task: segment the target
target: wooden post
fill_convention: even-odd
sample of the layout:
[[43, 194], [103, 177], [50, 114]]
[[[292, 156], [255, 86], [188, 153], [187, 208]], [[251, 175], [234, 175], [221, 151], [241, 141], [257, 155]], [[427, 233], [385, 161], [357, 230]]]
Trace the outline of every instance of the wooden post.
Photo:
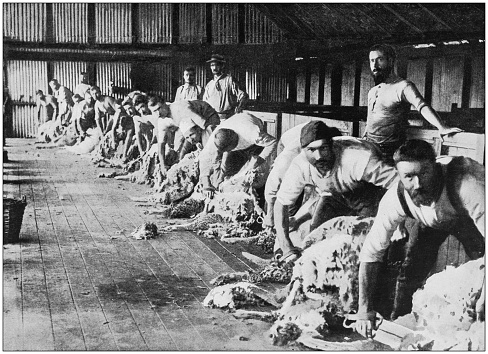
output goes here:
[[95, 3], [88, 3], [88, 8], [87, 12], [88, 12], [87, 17], [88, 21], [87, 25], [88, 27], [88, 44], [90, 45], [95, 44], [96, 40], [96, 31], [95, 10]]
[[305, 58], [305, 103], [309, 105], [310, 104], [311, 88], [311, 62], [310, 58]]
[[132, 30], [131, 36], [132, 38], [132, 44], [135, 44], [139, 42], [139, 3], [132, 3], [131, 6], [131, 10]]
[[342, 100], [342, 77], [343, 69], [341, 64], [339, 63], [334, 63], [333, 70], [332, 68], [331, 83], [331, 105], [336, 106], [341, 106]]
[[325, 82], [325, 62], [321, 61], [319, 63], [319, 79], [318, 98], [318, 104], [323, 106], [324, 102], [324, 98], [325, 94], [324, 90]]
[[245, 44], [245, 6], [247, 6], [243, 3], [239, 3], [238, 6], [238, 43], [241, 44]]
[[53, 43], [55, 42], [54, 33], [54, 27], [53, 8], [53, 4], [51, 3], [46, 3], [46, 43]]
[[287, 101], [290, 102], [296, 103], [297, 101], [297, 84], [296, 82], [297, 78], [297, 74], [296, 65], [294, 61], [288, 68], [287, 73], [287, 85], [289, 90], [288, 95]]
[[172, 15], [171, 13], [172, 19], [172, 33], [171, 44], [178, 44], [179, 36], [179, 4], [177, 3], [173, 3], [171, 7], [172, 9]]
[[433, 77], [433, 59], [429, 58], [426, 65], [426, 70], [425, 91], [425, 99], [430, 105], [432, 102], [432, 97]]
[[472, 78], [472, 56], [467, 54], [464, 58], [463, 82], [462, 92], [461, 107], [465, 109], [470, 107], [470, 99]]
[[206, 31], [207, 43], [211, 44], [213, 42], [212, 33], [212, 3], [208, 3], [204, 6], [206, 6]]

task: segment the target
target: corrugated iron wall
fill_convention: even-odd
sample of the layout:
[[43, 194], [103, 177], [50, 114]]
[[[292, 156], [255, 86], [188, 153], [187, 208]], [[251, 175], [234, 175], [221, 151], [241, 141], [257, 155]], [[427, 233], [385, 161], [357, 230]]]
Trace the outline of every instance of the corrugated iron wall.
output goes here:
[[47, 93], [48, 89], [47, 62], [45, 61], [8, 60], [7, 63], [7, 81], [10, 94], [12, 101], [35, 103], [35, 92], [40, 89]]
[[[103, 95], [109, 95], [109, 85], [110, 81], [113, 81], [115, 86], [125, 88], [128, 90], [132, 90], [132, 85], [130, 77], [131, 71], [131, 63], [115, 62], [100, 62], [96, 64], [96, 81], [97, 85], [100, 89]], [[122, 93], [118, 93], [113, 96], [118, 99], [122, 99], [125, 95]]]
[[13, 129], [9, 133], [9, 137], [22, 138], [35, 136], [37, 131], [37, 125], [36, 108], [35, 104], [36, 100], [35, 92], [39, 89], [46, 93], [48, 92], [47, 71], [47, 62], [43, 61], [10, 60], [6, 62], [7, 70], [7, 80], [10, 96], [13, 102], [12, 121], [6, 124]]
[[96, 43], [104, 44], [111, 43], [132, 43], [132, 18], [131, 3], [95, 3], [95, 9]]
[[267, 44], [276, 43], [282, 41], [283, 35], [281, 30], [265, 16], [253, 6], [249, 4], [245, 4], [245, 44]]
[[212, 36], [214, 44], [238, 44], [238, 4], [228, 4], [212, 4]]
[[450, 57], [438, 58], [434, 59], [433, 68], [432, 99], [432, 106], [435, 110], [449, 112], [453, 103], [456, 103], [458, 107], [461, 107], [462, 99], [463, 76], [464, 62], [464, 57], [460, 56], [452, 56]]
[[54, 36], [55, 43], [88, 43], [88, 4], [84, 3], [53, 3], [53, 16], [54, 24], [53, 28]]
[[179, 43], [206, 43], [206, 4], [179, 3]]
[[138, 30], [139, 40], [142, 43], [171, 43], [172, 37], [172, 18], [173, 4], [151, 3], [141, 3], [139, 6], [139, 26]]
[[46, 4], [38, 3], [3, 3], [3, 35], [5, 38], [27, 42], [41, 42], [46, 40]]
[[56, 78], [60, 84], [68, 88], [73, 92], [75, 88], [79, 82], [79, 76], [81, 72], [87, 72], [87, 66], [85, 62], [53, 62], [53, 78]]
[[286, 73], [278, 65], [275, 66], [273, 71], [271, 71], [270, 75], [266, 76], [261, 94], [261, 99], [265, 101], [274, 102], [286, 102], [287, 96], [287, 80]]

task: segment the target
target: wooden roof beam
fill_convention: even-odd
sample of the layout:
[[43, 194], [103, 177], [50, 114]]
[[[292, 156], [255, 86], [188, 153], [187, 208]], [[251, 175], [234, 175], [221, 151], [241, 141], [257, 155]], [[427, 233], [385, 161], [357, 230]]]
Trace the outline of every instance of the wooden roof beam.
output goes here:
[[382, 4], [382, 6], [393, 14], [401, 21], [410, 27], [415, 31], [418, 33], [422, 34], [423, 32], [422, 30], [417, 27], [407, 20], [401, 15], [396, 11], [389, 6], [384, 4]]
[[430, 10], [421, 4], [419, 2], [418, 6], [426, 12], [438, 22], [440, 23], [449, 30], [452, 31], [454, 30], [446, 23], [440, 18], [436, 15]]

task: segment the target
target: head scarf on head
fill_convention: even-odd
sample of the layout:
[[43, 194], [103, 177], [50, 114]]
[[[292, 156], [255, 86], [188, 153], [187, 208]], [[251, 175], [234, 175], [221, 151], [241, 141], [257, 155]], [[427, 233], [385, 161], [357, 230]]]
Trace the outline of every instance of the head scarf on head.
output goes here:
[[300, 143], [302, 148], [306, 147], [306, 146], [315, 141], [325, 139], [329, 144], [333, 137], [338, 135], [337, 130], [329, 127], [323, 122], [318, 120], [315, 120], [308, 123], [302, 128], [300, 138]]

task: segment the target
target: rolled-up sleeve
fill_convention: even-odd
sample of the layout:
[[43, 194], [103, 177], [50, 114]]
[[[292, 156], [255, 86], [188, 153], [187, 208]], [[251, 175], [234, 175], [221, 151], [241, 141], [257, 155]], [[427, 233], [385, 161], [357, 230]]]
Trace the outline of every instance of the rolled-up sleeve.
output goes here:
[[297, 161], [302, 156], [297, 156], [292, 162], [287, 172], [282, 181], [281, 185], [277, 194], [277, 201], [281, 204], [287, 206], [295, 204], [296, 201], [304, 189], [307, 182], [304, 172], [300, 165]]
[[461, 200], [461, 204], [475, 224], [479, 232], [485, 237], [485, 186], [484, 179], [480, 179], [473, 175], [469, 175], [461, 181], [459, 192]]
[[263, 131], [261, 131], [258, 137], [255, 142], [256, 145], [264, 147], [263, 151], [258, 155], [265, 160], [269, 160], [267, 159], [273, 154], [277, 147], [277, 142], [276, 138]]
[[403, 210], [397, 195], [397, 184], [394, 184], [385, 194], [380, 203], [377, 215], [372, 227], [365, 240], [359, 258], [360, 262], [382, 262], [384, 254], [390, 243], [391, 238], [401, 221], [406, 219], [406, 216]]
[[393, 166], [390, 166], [374, 155], [372, 154], [364, 171], [363, 180], [370, 183], [383, 188], [388, 189], [399, 180], [398, 174], [396, 170]]
[[423, 97], [415, 85], [415, 84], [407, 80], [407, 84], [403, 90], [402, 94], [403, 96], [403, 100], [410, 103], [416, 110], [420, 112], [420, 111], [423, 107], [427, 106], [427, 104]]

